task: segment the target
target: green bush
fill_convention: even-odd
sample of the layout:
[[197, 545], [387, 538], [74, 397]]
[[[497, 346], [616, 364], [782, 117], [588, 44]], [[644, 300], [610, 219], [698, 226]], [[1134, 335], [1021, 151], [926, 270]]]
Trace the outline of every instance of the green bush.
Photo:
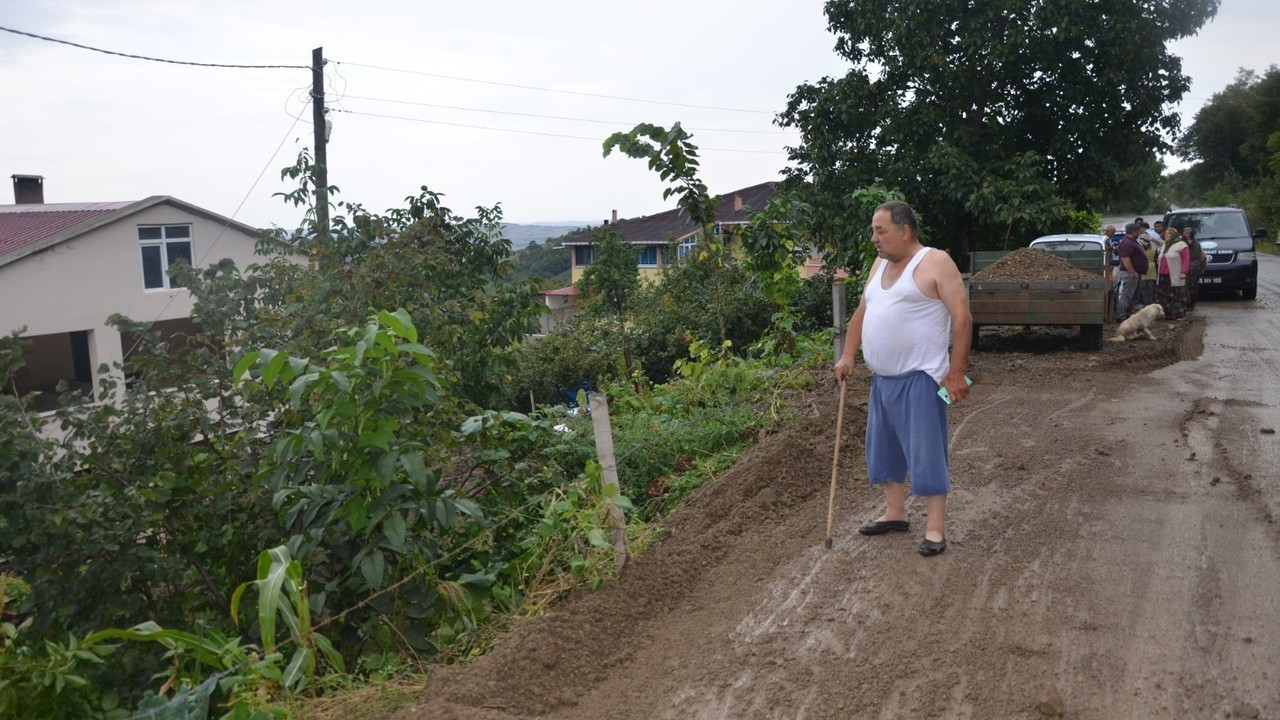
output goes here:
[[[797, 318], [796, 331], [802, 333], [822, 331], [832, 327], [833, 321], [832, 290], [833, 276], [826, 273], [820, 273], [802, 283], [793, 300], [793, 310]], [[847, 297], [848, 313], [851, 313], [857, 301], [857, 297]]]
[[519, 354], [518, 368], [513, 375], [506, 403], [507, 407], [529, 410], [529, 396], [531, 392], [536, 406], [566, 405], [571, 402], [570, 393], [575, 394], [585, 383], [594, 388], [625, 378], [622, 361], [621, 343], [614, 322], [582, 313], [538, 340], [527, 340]]

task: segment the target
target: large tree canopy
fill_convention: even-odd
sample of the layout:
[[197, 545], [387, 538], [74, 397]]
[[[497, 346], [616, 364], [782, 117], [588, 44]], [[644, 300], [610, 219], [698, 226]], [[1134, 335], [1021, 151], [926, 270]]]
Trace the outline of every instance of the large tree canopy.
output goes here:
[[1209, 186], [1234, 178], [1246, 184], [1262, 179], [1272, 172], [1272, 157], [1280, 157], [1280, 147], [1269, 148], [1271, 141], [1280, 144], [1280, 68], [1273, 64], [1264, 75], [1259, 75], [1251, 70], [1241, 69], [1234, 82], [1218, 93], [1198, 111], [1186, 133], [1178, 143], [1178, 154], [1186, 160], [1198, 162], [1203, 181]]
[[[1167, 150], [1180, 125], [1173, 106], [1190, 87], [1179, 58], [1169, 53], [1167, 42], [1194, 34], [1217, 10], [1220, 0], [891, 0], [882, 3], [830, 0], [825, 7], [838, 52], [854, 65], [845, 76], [798, 87], [779, 121], [802, 130], [802, 143], [791, 151], [796, 176], [812, 179], [818, 220], [842, 218], [836, 210], [850, 191], [877, 182], [900, 189], [920, 213], [924, 232], [933, 244], [968, 252], [976, 246], [998, 244], [1016, 227], [1048, 231], [1043, 218], [1065, 209], [1099, 207], [1117, 188], [1121, 172]], [[818, 230], [829, 241], [862, 229], [832, 225]]]
[[1216, 94], [1198, 111], [1178, 145], [1179, 154], [1194, 165], [1165, 177], [1162, 189], [1170, 201], [1178, 205], [1233, 205], [1246, 209], [1255, 228], [1280, 228], [1280, 68], [1272, 64], [1263, 75], [1242, 68], [1233, 82]]

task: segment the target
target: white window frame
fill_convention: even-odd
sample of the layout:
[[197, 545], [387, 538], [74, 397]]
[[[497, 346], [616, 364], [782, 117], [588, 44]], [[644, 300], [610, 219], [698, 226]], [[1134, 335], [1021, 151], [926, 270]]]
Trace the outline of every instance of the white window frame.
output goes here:
[[[169, 274], [173, 262], [169, 257], [169, 247], [174, 244], [186, 243], [190, 262], [194, 267], [194, 234], [192, 224], [176, 224], [142, 225], [138, 226], [139, 244], [139, 258], [141, 262], [142, 284], [144, 292], [156, 292], [183, 289], [183, 285], [177, 284]], [[142, 249], [149, 247], [159, 247], [162, 285], [154, 287], [147, 287], [146, 261], [142, 254]], [[160, 238], [142, 239], [143, 230], [160, 230]], [[177, 235], [170, 237], [170, 230], [185, 229], [185, 237]]]
[[677, 247], [677, 259], [682, 259], [695, 248], [700, 235], [695, 233], [679, 243]]

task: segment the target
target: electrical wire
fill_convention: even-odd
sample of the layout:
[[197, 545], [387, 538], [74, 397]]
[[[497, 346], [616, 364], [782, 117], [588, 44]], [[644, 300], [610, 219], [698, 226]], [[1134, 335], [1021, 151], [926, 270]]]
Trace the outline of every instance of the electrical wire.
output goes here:
[[329, 60], [329, 62], [392, 72], [418, 75], [458, 81], [546, 92], [650, 104], [731, 112], [776, 115], [774, 111], [693, 104], [646, 99], [550, 88], [440, 74], [414, 70], [401, 69], [360, 63]]
[[342, 89], [338, 91], [336, 83], [328, 73], [325, 73], [326, 86], [332, 90], [332, 98], [326, 96], [326, 104], [332, 104], [340, 107], [342, 102], [347, 96], [347, 90], [348, 82], [335, 65], [332, 71], [342, 83]]
[[[313, 123], [305, 117], [313, 102], [312, 93], [312, 87], [310, 83], [297, 88], [289, 94], [285, 101], [284, 108], [284, 113], [306, 125], [312, 125]], [[303, 107], [296, 113], [290, 109], [290, 104], [296, 102]]]
[[[529, 113], [436, 104], [430, 103], [351, 95], [343, 95], [347, 99], [375, 102], [389, 103], [473, 112], [576, 122], [592, 123], [616, 126], [634, 125], [634, 122], [616, 121]], [[691, 128], [685, 128], [693, 131], [774, 135], [791, 134], [785, 130], [764, 130], [709, 128]]]
[[191, 66], [242, 69], [298, 69], [311, 70], [311, 66], [287, 65], [259, 65], [206, 63], [174, 60], [131, 54], [103, 49], [6, 27], [0, 25], [0, 30], [15, 34], [101, 53], [128, 58], [164, 63]]
[[302, 113], [294, 116], [294, 121], [286, 132], [269, 159], [267, 160], [259, 174], [244, 195], [234, 211], [218, 235], [201, 256], [194, 267], [203, 266], [205, 260], [212, 251], [235, 217], [240, 212], [262, 178], [271, 166], [296, 126], [301, 121]]
[[[532, 135], [570, 139], [583, 140], [598, 143], [602, 142], [602, 138], [536, 131], [474, 125], [391, 115], [339, 109], [334, 108], [333, 111], [348, 114], [431, 124], [490, 131]], [[699, 150], [710, 151], [778, 155], [786, 154], [782, 151], [756, 150], [709, 147], [700, 147]]]
[[[303, 112], [292, 116], [294, 120], [273, 153], [261, 170], [233, 213], [222, 226], [218, 234], [200, 256], [198, 260], [191, 264], [192, 268], [199, 268], [203, 266], [205, 260], [213, 250], [243, 207], [264, 175], [271, 165], [301, 119]], [[151, 324], [158, 322], [167, 311], [179, 294], [171, 291], [169, 298], [157, 313]], [[135, 351], [143, 338], [139, 337], [128, 351], [121, 354], [123, 358]], [[132, 309], [134, 300], [131, 300], [129, 305], [124, 314], [127, 316]], [[134, 299], [138, 297], [137, 287], [135, 283], [135, 292], [131, 294]], [[139, 278], [137, 285], [142, 282]]]

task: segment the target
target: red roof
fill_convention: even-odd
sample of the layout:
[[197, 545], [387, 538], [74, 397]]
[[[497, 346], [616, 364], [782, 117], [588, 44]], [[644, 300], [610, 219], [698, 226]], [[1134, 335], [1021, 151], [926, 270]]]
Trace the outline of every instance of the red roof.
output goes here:
[[0, 257], [83, 223], [128, 206], [132, 202], [108, 202], [104, 203], [67, 203], [0, 205]]
[[55, 203], [0, 205], [0, 267], [29, 255], [157, 205], [168, 205], [188, 213], [213, 221], [227, 229], [235, 230], [256, 239], [260, 232], [255, 228], [169, 196], [153, 196], [137, 201], [85, 203]]

